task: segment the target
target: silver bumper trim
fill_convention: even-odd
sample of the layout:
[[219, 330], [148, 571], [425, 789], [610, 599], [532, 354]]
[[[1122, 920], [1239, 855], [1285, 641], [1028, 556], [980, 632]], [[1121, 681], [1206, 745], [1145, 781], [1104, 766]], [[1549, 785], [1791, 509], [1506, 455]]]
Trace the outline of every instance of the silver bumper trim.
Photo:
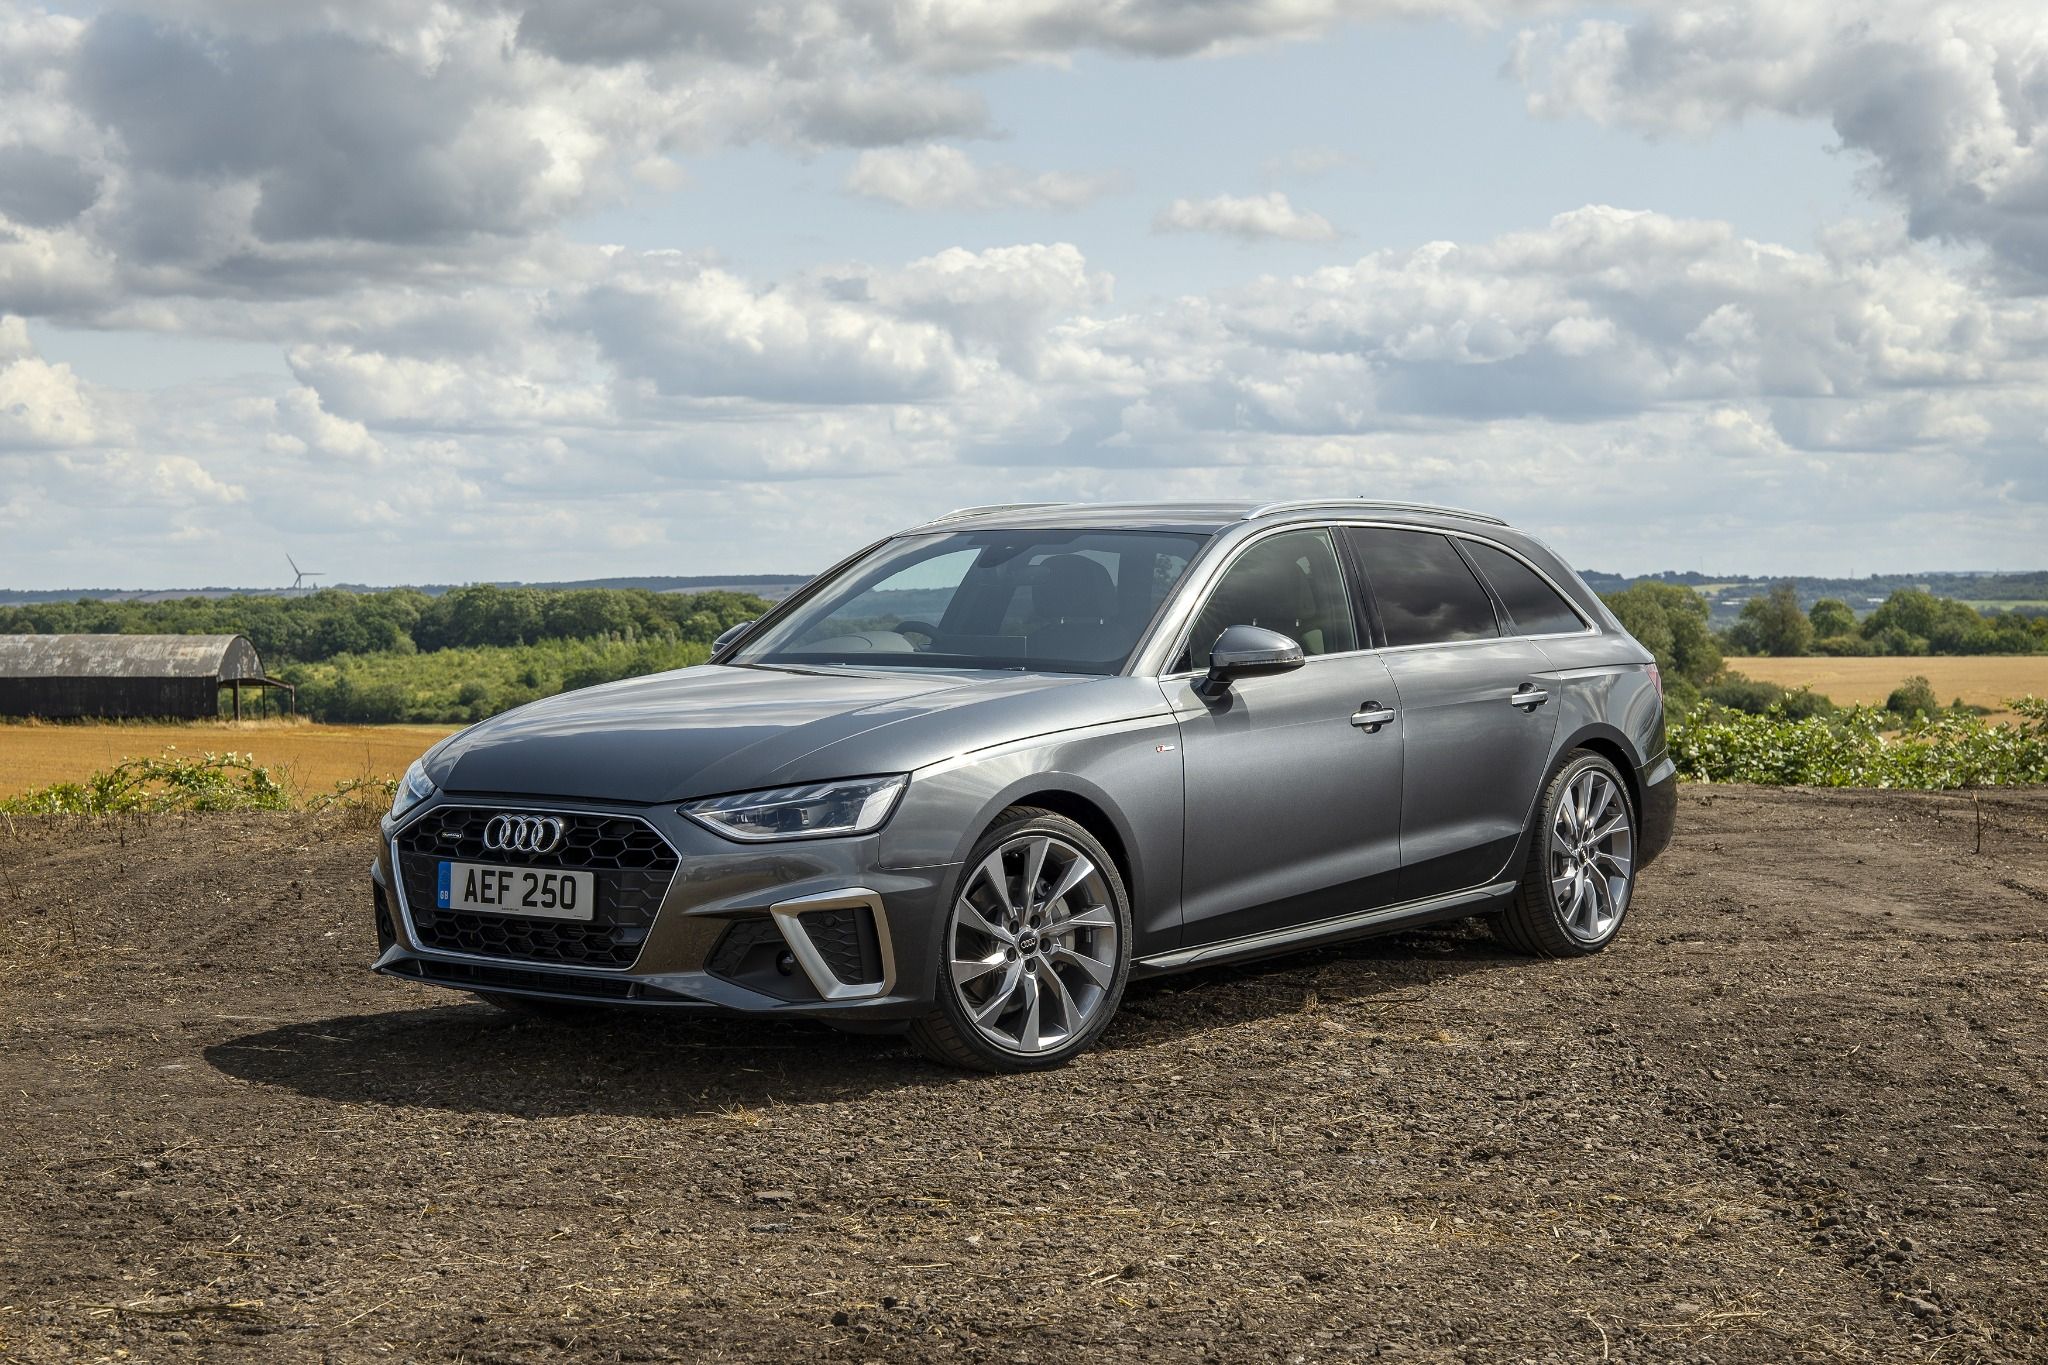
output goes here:
[[[887, 916], [880, 893], [864, 887], [851, 887], [799, 897], [770, 905], [770, 914], [796, 961], [821, 997], [829, 1001], [855, 1000], [887, 995], [895, 985], [896, 967]], [[801, 922], [801, 916], [809, 911], [862, 908], [870, 910], [883, 974], [878, 982], [842, 982], [831, 970]]]

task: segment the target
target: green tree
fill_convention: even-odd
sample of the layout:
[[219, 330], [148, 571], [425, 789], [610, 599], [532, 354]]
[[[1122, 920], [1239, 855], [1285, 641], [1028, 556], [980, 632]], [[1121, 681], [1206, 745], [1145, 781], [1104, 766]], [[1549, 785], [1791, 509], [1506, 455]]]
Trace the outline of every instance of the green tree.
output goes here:
[[1779, 657], [1798, 656], [1809, 652], [1815, 636], [1814, 626], [1800, 606], [1794, 585], [1785, 581], [1774, 586], [1765, 594], [1752, 598], [1745, 603], [1738, 623], [1729, 633], [1730, 644], [1748, 652]]
[[1857, 620], [1852, 609], [1842, 600], [1831, 598], [1823, 598], [1816, 601], [1808, 613], [1814, 636], [1818, 639], [1826, 639], [1856, 634]]
[[1918, 589], [1901, 589], [1890, 594], [1885, 601], [1862, 625], [1867, 638], [1898, 640], [1901, 636], [1924, 642], [1920, 649], [1886, 649], [1890, 653], [1971, 654], [1993, 652], [1999, 640], [1982, 616], [1965, 602], [1939, 597]]
[[1675, 689], [1680, 698], [1693, 693], [1722, 668], [1722, 654], [1710, 627], [1707, 603], [1699, 594], [1681, 585], [1645, 581], [1603, 599], [1625, 628], [1654, 655], [1665, 678], [1668, 694]]

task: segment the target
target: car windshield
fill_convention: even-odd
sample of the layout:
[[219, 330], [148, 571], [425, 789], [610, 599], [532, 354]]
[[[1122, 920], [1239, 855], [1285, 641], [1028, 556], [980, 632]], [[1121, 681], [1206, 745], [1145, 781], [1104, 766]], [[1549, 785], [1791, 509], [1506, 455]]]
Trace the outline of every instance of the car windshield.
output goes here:
[[1109, 674], [1120, 671], [1149, 622], [1206, 537], [1144, 530], [976, 530], [895, 538], [849, 567], [729, 660], [737, 664], [907, 666]]

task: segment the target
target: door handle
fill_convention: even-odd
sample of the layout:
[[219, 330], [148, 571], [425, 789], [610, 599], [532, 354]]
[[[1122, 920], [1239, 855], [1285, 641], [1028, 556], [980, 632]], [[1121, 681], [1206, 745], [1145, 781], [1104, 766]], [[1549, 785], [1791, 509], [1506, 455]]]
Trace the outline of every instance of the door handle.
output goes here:
[[1507, 698], [1511, 705], [1526, 708], [1532, 712], [1536, 706], [1544, 704], [1548, 699], [1548, 692], [1525, 683]]
[[1391, 722], [1395, 716], [1395, 711], [1391, 708], [1387, 708], [1374, 701], [1368, 701], [1350, 717], [1350, 725], [1364, 729], [1368, 734], [1377, 733], [1381, 727]]

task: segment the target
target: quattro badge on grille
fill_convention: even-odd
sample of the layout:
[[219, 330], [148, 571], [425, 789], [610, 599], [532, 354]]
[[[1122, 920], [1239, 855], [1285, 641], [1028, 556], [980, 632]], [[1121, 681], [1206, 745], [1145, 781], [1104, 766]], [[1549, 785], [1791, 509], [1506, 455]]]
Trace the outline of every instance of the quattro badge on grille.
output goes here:
[[554, 851], [563, 842], [566, 825], [561, 818], [553, 816], [501, 815], [492, 818], [485, 827], [482, 841], [485, 848], [492, 851], [544, 854]]

